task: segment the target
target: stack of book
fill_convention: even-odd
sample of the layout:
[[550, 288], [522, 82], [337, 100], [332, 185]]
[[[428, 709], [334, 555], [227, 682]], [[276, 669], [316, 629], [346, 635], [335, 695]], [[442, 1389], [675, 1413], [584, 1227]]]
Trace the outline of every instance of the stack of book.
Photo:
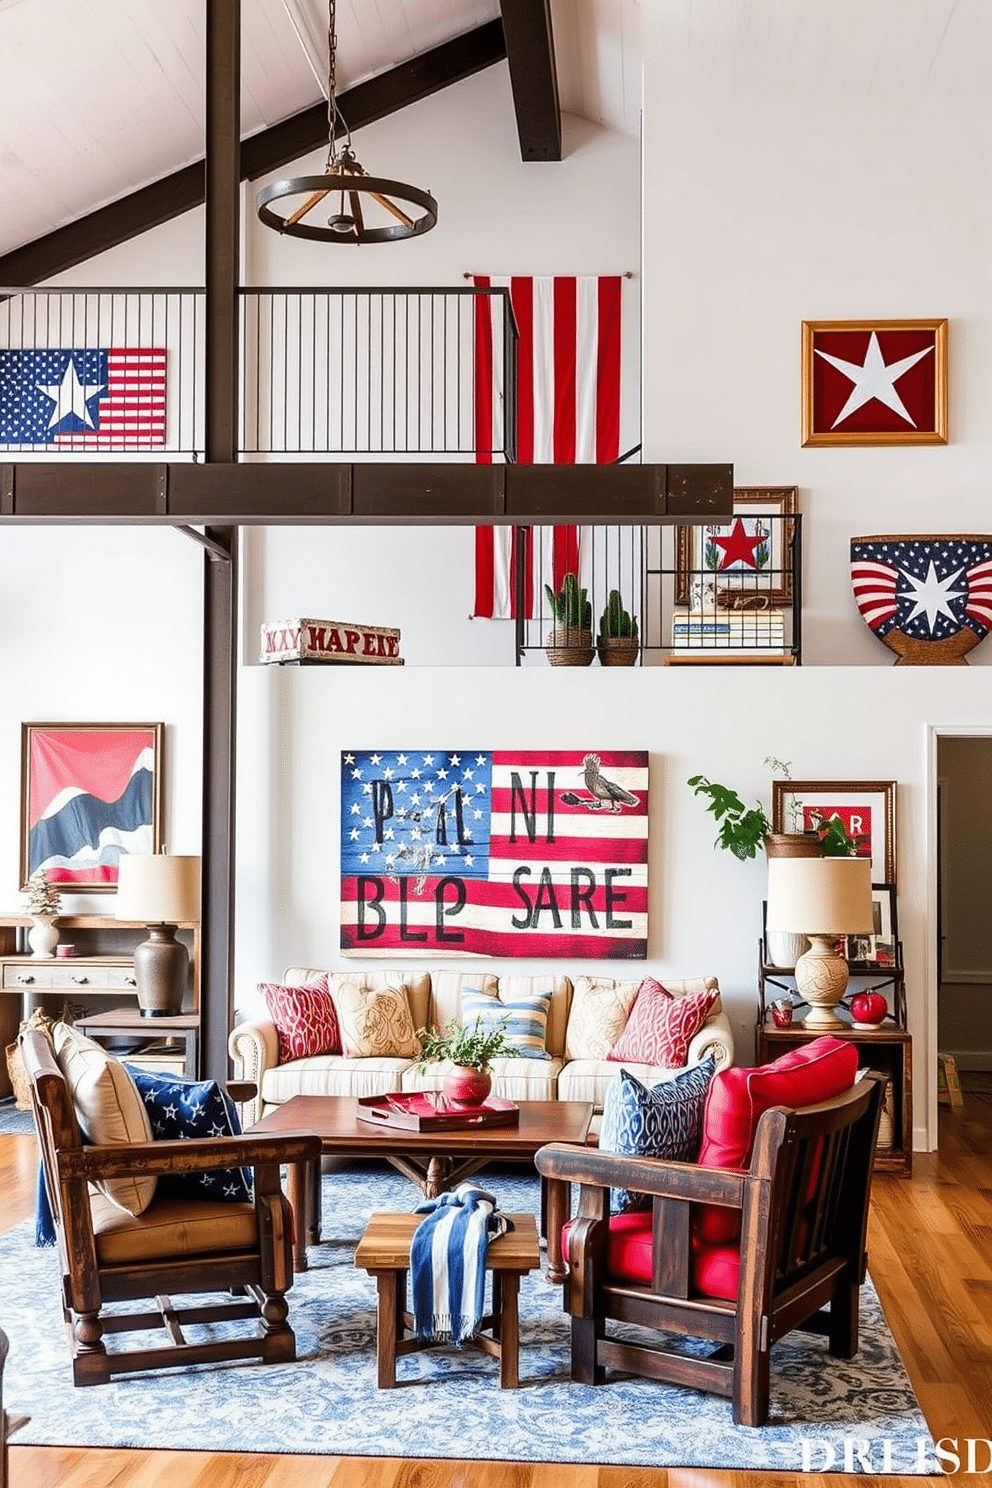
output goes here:
[[782, 609], [735, 611], [708, 610], [680, 611], [674, 615], [672, 625], [672, 644], [675, 651], [718, 655], [725, 652], [763, 654], [769, 652], [780, 654], [785, 652], [784, 617]]

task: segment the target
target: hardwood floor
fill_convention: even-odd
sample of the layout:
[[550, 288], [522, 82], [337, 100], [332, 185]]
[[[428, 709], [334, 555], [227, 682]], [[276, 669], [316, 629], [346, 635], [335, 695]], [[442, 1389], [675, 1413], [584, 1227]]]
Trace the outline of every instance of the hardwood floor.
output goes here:
[[[965, 1439], [992, 1436], [992, 1091], [971, 1090], [960, 1109], [940, 1108], [940, 1152], [916, 1155], [912, 1181], [879, 1174], [874, 1182], [869, 1244], [871, 1273], [934, 1437], [959, 1439], [964, 1467]], [[867, 1482], [920, 1483], [920, 1479], [892, 1477], [871, 1480], [862, 1475], [772, 1474], [702, 1470], [469, 1462], [33, 1447], [15, 1445], [10, 1446], [10, 1488], [270, 1488], [759, 1488], [762, 1483], [808, 1488], [854, 1488]], [[0, 1191], [6, 1196], [0, 1228], [10, 1227], [32, 1212], [35, 1176], [34, 1139], [26, 1136], [0, 1136]], [[8, 1409], [16, 1408], [16, 1379], [7, 1376], [4, 1392]], [[963, 1482], [989, 1481], [988, 1475], [964, 1476]]]

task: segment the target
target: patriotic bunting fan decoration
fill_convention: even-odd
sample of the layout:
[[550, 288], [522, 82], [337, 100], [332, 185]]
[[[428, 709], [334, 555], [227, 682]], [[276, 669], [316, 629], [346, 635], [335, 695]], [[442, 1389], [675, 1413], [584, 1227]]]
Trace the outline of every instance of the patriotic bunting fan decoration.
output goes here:
[[851, 540], [851, 572], [854, 597], [866, 625], [897, 655], [897, 664], [966, 664], [966, 655], [992, 629], [992, 535], [922, 536], [861, 536]]

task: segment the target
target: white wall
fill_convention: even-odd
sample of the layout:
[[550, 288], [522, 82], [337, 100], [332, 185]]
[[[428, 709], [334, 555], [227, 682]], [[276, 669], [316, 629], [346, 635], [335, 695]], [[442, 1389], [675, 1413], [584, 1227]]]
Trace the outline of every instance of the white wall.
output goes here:
[[[168, 528], [41, 526], [3, 529], [0, 538], [0, 672], [4, 680], [0, 756], [0, 906], [6, 914], [23, 912], [19, 880], [21, 723], [27, 722], [164, 722], [164, 841], [172, 853], [199, 852], [202, 790], [201, 601], [202, 550], [192, 540]], [[111, 895], [64, 895], [65, 913], [109, 913]]]
[[[644, 418], [646, 459], [732, 459], [738, 484], [798, 484], [805, 518], [804, 661], [808, 664], [889, 665], [889, 653], [861, 622], [849, 591], [849, 539], [857, 534], [989, 532], [988, 451], [992, 433], [992, 317], [987, 268], [992, 248], [992, 203], [986, 142], [991, 121], [988, 90], [949, 89], [943, 69], [925, 67], [934, 38], [892, 7], [760, 0], [743, 15], [736, 0], [668, 0], [642, 8], [644, 54]], [[949, 445], [928, 447], [800, 448], [800, 330], [803, 319], [928, 317], [949, 317]], [[759, 43], [762, 25], [778, 34], [741, 57], [737, 29]], [[972, 653], [973, 667], [992, 665], [992, 643]], [[959, 9], [978, 25], [984, 8], [969, 1]]]

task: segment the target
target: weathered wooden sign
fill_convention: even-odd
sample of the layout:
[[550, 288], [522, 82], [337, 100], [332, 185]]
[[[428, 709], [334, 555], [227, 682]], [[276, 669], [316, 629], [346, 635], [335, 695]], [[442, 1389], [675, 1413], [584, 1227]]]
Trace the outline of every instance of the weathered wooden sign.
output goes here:
[[264, 623], [261, 627], [261, 662], [284, 664], [326, 664], [404, 665], [399, 653], [400, 629], [349, 622], [303, 618], [286, 620]]
[[350, 955], [468, 955], [558, 958], [645, 958], [647, 942], [648, 829], [648, 754], [642, 751], [396, 750], [345, 750], [341, 765], [341, 950]]

